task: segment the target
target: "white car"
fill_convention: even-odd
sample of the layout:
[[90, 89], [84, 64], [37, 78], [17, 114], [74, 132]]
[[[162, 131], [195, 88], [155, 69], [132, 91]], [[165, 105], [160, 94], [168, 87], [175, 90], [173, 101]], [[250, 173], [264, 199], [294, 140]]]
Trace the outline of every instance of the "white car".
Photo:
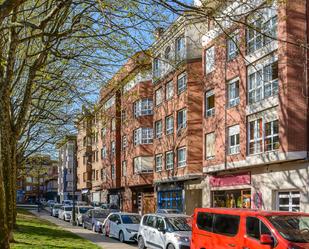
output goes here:
[[58, 218], [63, 220], [66, 221], [70, 221], [72, 216], [72, 206], [63, 206], [59, 209]]
[[141, 249], [149, 248], [155, 249], [159, 248], [166, 249], [190, 249], [192, 218], [189, 216], [181, 214], [170, 214], [159, 213], [155, 214], [148, 214], [143, 216], [140, 226], [138, 234], [138, 248]]
[[113, 237], [119, 239], [121, 243], [122, 242], [131, 241], [136, 241], [141, 218], [142, 217], [138, 214], [132, 213], [126, 213], [118, 212], [114, 213], [111, 213], [106, 219], [103, 225], [103, 231], [102, 231], [105, 236]]

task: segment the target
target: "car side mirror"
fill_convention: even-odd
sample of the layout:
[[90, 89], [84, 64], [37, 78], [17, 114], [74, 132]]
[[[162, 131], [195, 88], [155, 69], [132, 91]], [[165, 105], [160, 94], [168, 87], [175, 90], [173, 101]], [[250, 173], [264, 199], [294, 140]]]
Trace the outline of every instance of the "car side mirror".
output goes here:
[[267, 234], [261, 234], [260, 239], [260, 243], [264, 245], [273, 245], [273, 239], [271, 235]]
[[116, 220], [116, 224], [119, 225], [121, 222], [118, 220]]

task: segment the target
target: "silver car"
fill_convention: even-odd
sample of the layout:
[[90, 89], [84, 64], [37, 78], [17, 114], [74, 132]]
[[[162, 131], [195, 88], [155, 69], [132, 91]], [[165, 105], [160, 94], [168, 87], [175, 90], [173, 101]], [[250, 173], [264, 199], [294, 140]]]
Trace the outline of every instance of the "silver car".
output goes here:
[[54, 205], [51, 210], [51, 215], [54, 217], [58, 217], [59, 213], [59, 211], [63, 205], [59, 204], [54, 204]]
[[73, 210], [72, 206], [62, 206], [59, 210], [58, 218], [61, 219], [65, 221], [69, 221], [71, 220], [72, 212], [72, 208]]
[[181, 214], [171, 214], [158, 213], [154, 214], [148, 214], [143, 216], [140, 225], [138, 235], [138, 248], [141, 249], [150, 248], [157, 249], [155, 248], [170, 249], [190, 249], [192, 218], [189, 216]]
[[79, 226], [81, 226], [83, 222], [83, 214], [84, 214], [89, 210], [94, 208], [90, 206], [76, 206], [75, 208], [76, 224]]

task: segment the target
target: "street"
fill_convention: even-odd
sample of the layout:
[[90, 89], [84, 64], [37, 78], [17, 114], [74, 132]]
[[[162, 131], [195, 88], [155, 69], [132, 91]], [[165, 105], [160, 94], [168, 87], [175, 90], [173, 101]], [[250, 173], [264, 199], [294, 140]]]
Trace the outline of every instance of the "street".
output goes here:
[[32, 211], [32, 213], [41, 218], [57, 225], [62, 228], [71, 232], [81, 237], [94, 243], [102, 248], [107, 249], [128, 249], [137, 248], [137, 244], [133, 243], [120, 243], [118, 240], [111, 238], [106, 237], [101, 234], [95, 233], [90, 230], [84, 229], [81, 227], [76, 226], [72, 226], [69, 222], [66, 222], [54, 217], [50, 216], [50, 214], [46, 211], [44, 210], [38, 213], [37, 211]]

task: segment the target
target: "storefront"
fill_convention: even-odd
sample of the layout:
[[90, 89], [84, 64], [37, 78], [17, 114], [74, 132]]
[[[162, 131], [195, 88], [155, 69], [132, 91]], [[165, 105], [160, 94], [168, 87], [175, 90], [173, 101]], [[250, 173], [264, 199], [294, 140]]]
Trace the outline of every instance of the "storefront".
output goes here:
[[183, 211], [183, 190], [181, 189], [174, 189], [176, 190], [172, 190], [160, 191], [158, 193], [158, 208], [161, 209], [176, 209], [180, 211]]
[[230, 190], [216, 191], [212, 191], [212, 207], [216, 207], [237, 208], [251, 208], [251, 189], [245, 189], [243, 190]]

